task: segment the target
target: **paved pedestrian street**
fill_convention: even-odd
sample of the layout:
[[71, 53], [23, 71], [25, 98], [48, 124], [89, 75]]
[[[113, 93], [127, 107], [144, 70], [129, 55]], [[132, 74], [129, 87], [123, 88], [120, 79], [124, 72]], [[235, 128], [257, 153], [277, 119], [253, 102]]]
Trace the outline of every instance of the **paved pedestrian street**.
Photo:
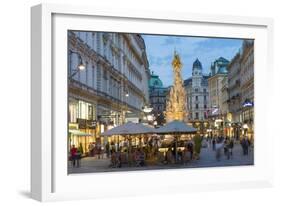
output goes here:
[[82, 159], [80, 167], [72, 167], [70, 161], [68, 170], [69, 174], [85, 173], [100, 172], [126, 171], [146, 170], [161, 169], [189, 168], [211, 167], [228, 166], [233, 166], [254, 165], [254, 150], [251, 148], [248, 155], [243, 155], [241, 145], [239, 144], [235, 144], [233, 150], [233, 156], [228, 160], [224, 154], [222, 149], [220, 161], [216, 160], [216, 152], [212, 150], [212, 147], [202, 148], [200, 158], [199, 160], [192, 160], [184, 164], [171, 164], [167, 165], [159, 164], [141, 167], [131, 167], [123, 164], [121, 168], [113, 168], [109, 167], [110, 163], [110, 159], [106, 158], [98, 159], [95, 157], [86, 157]]

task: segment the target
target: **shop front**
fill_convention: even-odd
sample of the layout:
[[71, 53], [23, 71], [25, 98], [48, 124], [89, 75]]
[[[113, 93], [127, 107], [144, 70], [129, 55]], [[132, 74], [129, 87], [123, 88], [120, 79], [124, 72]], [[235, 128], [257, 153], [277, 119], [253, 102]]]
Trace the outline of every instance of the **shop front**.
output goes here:
[[70, 152], [70, 148], [74, 145], [77, 149], [78, 148], [82, 155], [86, 155], [89, 151], [89, 144], [95, 142], [96, 142], [97, 127], [96, 126], [96, 104], [73, 98], [69, 98], [69, 114], [68, 133], [69, 137], [68, 141], [69, 149]]
[[245, 100], [244, 104], [243, 102], [243, 108], [241, 116], [242, 122], [242, 135], [250, 139], [253, 139], [254, 137], [254, 105], [253, 101], [248, 100]]

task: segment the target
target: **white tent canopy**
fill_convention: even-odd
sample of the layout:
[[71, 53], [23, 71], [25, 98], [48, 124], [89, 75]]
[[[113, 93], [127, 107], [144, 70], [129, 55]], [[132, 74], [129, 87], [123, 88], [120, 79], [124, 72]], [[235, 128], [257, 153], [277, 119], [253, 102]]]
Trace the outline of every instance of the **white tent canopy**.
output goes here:
[[185, 123], [181, 121], [175, 120], [173, 121], [166, 124], [166, 125], [155, 130], [155, 133], [160, 134], [175, 134], [173, 133], [181, 134], [196, 133], [197, 131], [196, 129], [190, 126], [189, 126]]
[[129, 135], [142, 134], [146, 134], [151, 133], [149, 134], [155, 133], [155, 130], [152, 128], [145, 126], [144, 125], [140, 123], [136, 123], [128, 122], [128, 123], [118, 126], [102, 133], [101, 136], [121, 135]]

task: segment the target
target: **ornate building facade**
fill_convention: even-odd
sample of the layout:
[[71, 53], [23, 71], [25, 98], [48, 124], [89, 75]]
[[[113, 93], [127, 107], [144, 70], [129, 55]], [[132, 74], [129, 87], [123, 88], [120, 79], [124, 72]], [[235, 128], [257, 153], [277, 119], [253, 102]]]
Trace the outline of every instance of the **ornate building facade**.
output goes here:
[[243, 124], [243, 135], [245, 135], [251, 138], [253, 137], [254, 129], [254, 41], [252, 40], [244, 40], [243, 42], [241, 54], [241, 68], [240, 72], [241, 84], [240, 83], [241, 91], [241, 100], [242, 106], [241, 117]]
[[208, 110], [209, 102], [208, 75], [203, 75], [202, 70], [202, 66], [201, 62], [197, 59], [196, 59], [193, 64], [192, 73], [192, 77], [189, 78], [184, 81], [184, 84], [187, 95], [187, 105], [189, 113], [189, 120], [192, 121], [198, 121], [198, 120], [202, 121], [206, 120]]
[[232, 132], [230, 136], [238, 139], [240, 136], [240, 132], [241, 124], [240, 126], [241, 118], [241, 104], [242, 106], [241, 99], [241, 92], [240, 83], [241, 79], [240, 75], [241, 65], [240, 60], [241, 62], [241, 56], [238, 52], [230, 62], [228, 66], [228, 91], [229, 99], [228, 101], [229, 111], [231, 115], [232, 123]]
[[[150, 73], [146, 54], [144, 41], [140, 35], [136, 34], [117, 33], [95, 32], [68, 31], [68, 44], [69, 56], [68, 69], [69, 81], [68, 85], [69, 119], [69, 128], [71, 131], [78, 130], [90, 135], [90, 138], [84, 138], [83, 146], [87, 151], [87, 144], [91, 141], [103, 141], [98, 135], [110, 126], [120, 125], [125, 122], [128, 116], [140, 118], [143, 106], [149, 102], [148, 83]], [[84, 63], [85, 69], [79, 71], [78, 65]], [[78, 144], [75, 141], [71, 143]]]
[[157, 125], [160, 125], [164, 123], [164, 112], [166, 109], [166, 99], [168, 92], [169, 89], [166, 87], [164, 87], [162, 82], [158, 75], [157, 75], [152, 72], [150, 76], [149, 85], [149, 97], [150, 105], [153, 109], [153, 111], [152, 111], [157, 122]]
[[227, 67], [229, 63], [230, 62], [226, 59], [220, 56], [220, 58], [214, 61], [211, 66], [210, 71], [211, 69], [211, 75], [209, 79], [208, 77], [209, 97], [209, 109], [208, 116], [212, 123], [212, 127], [216, 130], [218, 134], [222, 135], [224, 131], [221, 129], [223, 129], [224, 119], [226, 111], [224, 111], [226, 108], [226, 104], [227, 98], [225, 98], [226, 93], [225, 95], [227, 84], [227, 74], [228, 72]]

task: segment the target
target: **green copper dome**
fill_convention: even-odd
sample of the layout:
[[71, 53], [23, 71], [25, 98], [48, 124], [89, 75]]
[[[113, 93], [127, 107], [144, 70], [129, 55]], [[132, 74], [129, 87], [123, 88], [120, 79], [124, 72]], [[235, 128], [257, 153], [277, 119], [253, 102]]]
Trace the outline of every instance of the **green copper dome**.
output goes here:
[[159, 88], [163, 87], [163, 83], [162, 82], [159, 78], [159, 76], [152, 73], [149, 81], [149, 87], [154, 87]]

